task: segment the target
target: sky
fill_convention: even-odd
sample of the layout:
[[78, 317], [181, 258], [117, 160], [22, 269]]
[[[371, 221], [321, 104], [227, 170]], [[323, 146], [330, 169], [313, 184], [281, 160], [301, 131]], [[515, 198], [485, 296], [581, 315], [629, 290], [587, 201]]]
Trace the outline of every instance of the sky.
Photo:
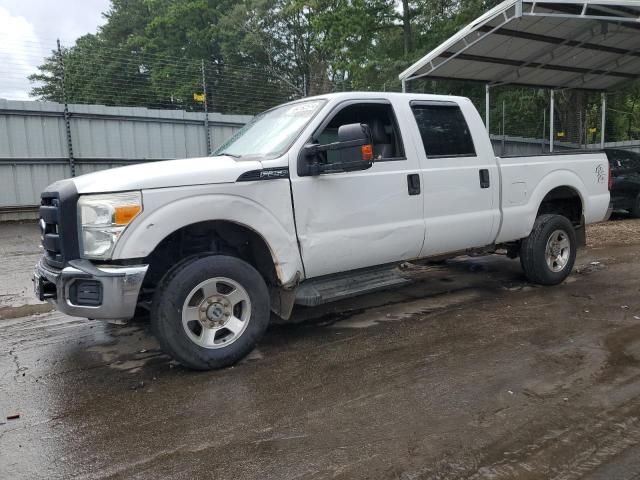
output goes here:
[[95, 33], [100, 25], [104, 24], [105, 20], [102, 16], [102, 12], [107, 11], [111, 0], [0, 0], [0, 98], [23, 100], [29, 99], [28, 93], [32, 86], [26, 76], [35, 72], [37, 67], [56, 45], [56, 39], [59, 38], [64, 45], [70, 46], [79, 37], [88, 33]]

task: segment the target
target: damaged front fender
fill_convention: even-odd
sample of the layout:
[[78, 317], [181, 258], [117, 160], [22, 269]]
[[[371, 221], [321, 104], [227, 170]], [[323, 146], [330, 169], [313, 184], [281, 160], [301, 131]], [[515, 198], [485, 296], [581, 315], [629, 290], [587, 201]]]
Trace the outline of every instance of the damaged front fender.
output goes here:
[[263, 238], [270, 251], [280, 285], [295, 285], [300, 279], [303, 268], [295, 233], [293, 214], [287, 180], [276, 180], [268, 182], [246, 182], [242, 184], [219, 184], [143, 191], [144, 210], [125, 232], [114, 250], [114, 259], [146, 258], [165, 237], [182, 228], [196, 223], [216, 220], [232, 222], [251, 229]]

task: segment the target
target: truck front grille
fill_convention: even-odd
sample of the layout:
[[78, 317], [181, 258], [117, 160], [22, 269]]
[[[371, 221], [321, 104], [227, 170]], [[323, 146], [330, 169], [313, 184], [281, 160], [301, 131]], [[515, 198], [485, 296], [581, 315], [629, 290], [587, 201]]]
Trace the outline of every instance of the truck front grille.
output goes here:
[[50, 185], [41, 195], [41, 204], [39, 210], [39, 220], [44, 257], [47, 264], [55, 268], [63, 268], [68, 261], [79, 258], [78, 238], [76, 212], [78, 195], [73, 180], [63, 180]]
[[64, 260], [60, 230], [59, 226], [60, 200], [52, 195], [58, 192], [43, 192], [41, 199], [41, 205], [39, 210], [40, 222], [41, 238], [46, 260], [51, 265], [60, 268], [64, 265]]

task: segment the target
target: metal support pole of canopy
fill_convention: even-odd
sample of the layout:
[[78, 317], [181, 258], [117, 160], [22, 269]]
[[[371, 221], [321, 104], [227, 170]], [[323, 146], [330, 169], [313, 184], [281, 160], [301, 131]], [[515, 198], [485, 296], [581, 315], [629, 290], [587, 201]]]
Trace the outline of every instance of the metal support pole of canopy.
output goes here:
[[485, 123], [486, 129], [488, 134], [490, 134], [490, 85], [486, 83], [485, 92]]
[[541, 135], [542, 140], [541, 153], [545, 154], [545, 146], [544, 137], [546, 129], [546, 109], [544, 109], [543, 112], [543, 122], [542, 137]]
[[606, 116], [606, 111], [607, 105], [606, 92], [602, 92], [601, 95], [601, 149], [604, 149], [605, 143], [605, 136]]
[[550, 144], [549, 149], [550, 147], [550, 153], [553, 153], [554, 149], [554, 130], [555, 126], [554, 123], [555, 117], [554, 119], [555, 101], [555, 90], [552, 89], [550, 92], [550, 125], [549, 136]]
[[404, 78], [401, 83], [402, 83], [402, 93], [406, 93], [406, 81]]

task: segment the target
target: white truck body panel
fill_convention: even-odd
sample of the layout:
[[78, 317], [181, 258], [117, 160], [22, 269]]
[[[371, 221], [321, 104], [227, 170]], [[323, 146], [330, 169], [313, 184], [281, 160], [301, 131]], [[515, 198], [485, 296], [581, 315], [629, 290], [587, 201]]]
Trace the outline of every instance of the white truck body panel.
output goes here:
[[185, 187], [226, 183], [234, 183], [242, 173], [261, 168], [261, 163], [257, 161], [249, 161], [237, 162], [232, 157], [224, 156], [213, 157], [193, 158], [178, 160], [170, 160], [139, 164], [95, 172], [73, 178], [78, 193], [97, 193], [133, 190], [145, 190], [172, 187]]
[[608, 160], [604, 153], [581, 153], [564, 155], [503, 158], [498, 159], [502, 180], [502, 225], [495, 242], [499, 243], [526, 237], [532, 229], [539, 206], [544, 196], [556, 187], [567, 186], [575, 190], [581, 197], [586, 225], [601, 221], [606, 217], [610, 199], [607, 183]]
[[307, 277], [314, 277], [402, 260], [417, 258], [421, 250], [425, 228], [421, 196], [407, 196], [407, 174], [417, 172], [417, 164], [412, 168], [404, 162], [381, 162], [374, 164], [370, 170], [315, 177], [302, 177], [292, 174], [291, 178], [295, 207], [297, 229]]

